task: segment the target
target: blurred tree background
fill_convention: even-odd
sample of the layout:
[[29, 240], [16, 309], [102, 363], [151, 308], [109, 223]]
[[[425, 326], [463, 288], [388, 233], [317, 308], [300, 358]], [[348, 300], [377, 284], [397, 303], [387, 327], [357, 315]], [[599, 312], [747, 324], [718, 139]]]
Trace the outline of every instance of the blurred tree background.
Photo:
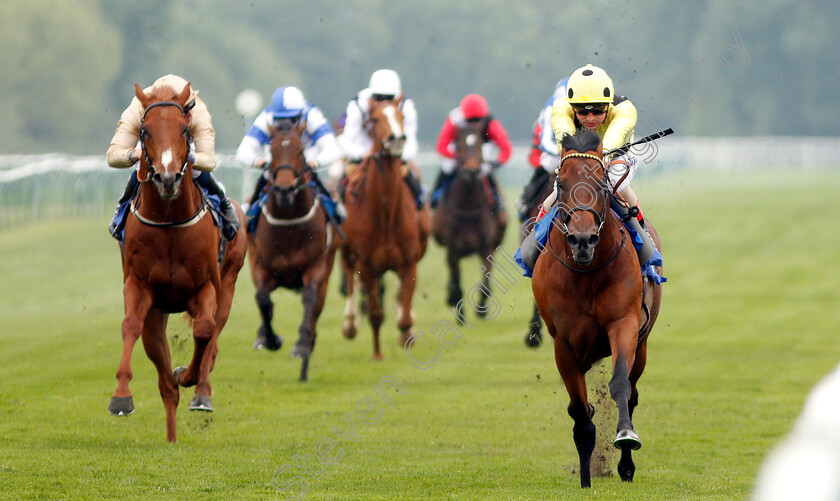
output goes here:
[[257, 89], [267, 101], [275, 87], [294, 83], [333, 120], [377, 68], [390, 67], [400, 72], [406, 94], [415, 100], [419, 111], [421, 143], [433, 142], [449, 110], [471, 91], [484, 94], [514, 140], [526, 140], [539, 109], [552, 92], [556, 81], [587, 62], [601, 66], [612, 76], [618, 93], [631, 97], [640, 112], [639, 134], [670, 125], [684, 135], [711, 136], [779, 135], [838, 136], [838, 101], [830, 96], [840, 80], [835, 55], [840, 46], [840, 36], [833, 25], [840, 17], [840, 2], [702, 0], [687, 4], [662, 0], [613, 2], [598, 0], [571, 3], [543, 0], [433, 0], [399, 2], [376, 0], [266, 1], [197, 0], [125, 2], [121, 0], [5, 0], [0, 7], [0, 153], [67, 152], [77, 154], [104, 154], [121, 112], [133, 95], [133, 82], [146, 86], [165, 73], [176, 73], [192, 81], [213, 113], [219, 150], [234, 150], [247, 126], [233, 104], [238, 93], [247, 88]]

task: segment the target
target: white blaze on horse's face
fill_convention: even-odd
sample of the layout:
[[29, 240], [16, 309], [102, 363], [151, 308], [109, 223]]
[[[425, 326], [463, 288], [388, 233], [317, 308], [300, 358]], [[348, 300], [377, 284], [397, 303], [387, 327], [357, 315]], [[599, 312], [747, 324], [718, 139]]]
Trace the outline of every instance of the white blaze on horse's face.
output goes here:
[[391, 137], [387, 138], [383, 143], [383, 147], [390, 153], [393, 155], [398, 155], [402, 153], [405, 141], [405, 134], [402, 125], [396, 117], [396, 106], [391, 105], [383, 108], [383, 113], [387, 119], [391, 132]]
[[163, 152], [161, 156], [161, 166], [164, 172], [168, 171], [170, 165], [172, 161], [173, 155], [171, 148]]
[[475, 134], [470, 134], [466, 137], [465, 141], [467, 146], [474, 146], [476, 143], [477, 139]]

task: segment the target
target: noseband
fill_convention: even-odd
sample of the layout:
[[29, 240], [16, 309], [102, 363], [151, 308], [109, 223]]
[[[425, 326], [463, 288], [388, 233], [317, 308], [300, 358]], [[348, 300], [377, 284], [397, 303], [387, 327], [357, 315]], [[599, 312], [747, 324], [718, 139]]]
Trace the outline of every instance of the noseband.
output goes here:
[[[144, 184], [149, 178], [153, 176], [156, 170], [147, 150], [146, 143], [146, 138], [148, 133], [144, 125], [146, 117], [151, 109], [156, 107], [171, 106], [178, 108], [185, 117], [195, 105], [195, 101], [190, 101], [187, 105], [183, 107], [178, 103], [170, 101], [162, 101], [151, 104], [145, 110], [141, 122], [139, 134], [140, 138], [141, 149], [145, 158], [150, 171], [146, 178], [142, 180], [137, 179]], [[178, 178], [182, 177], [186, 170], [189, 162], [189, 153], [191, 138], [188, 126], [185, 130], [188, 153], [178, 174]]]
[[[589, 212], [593, 214], [598, 225], [595, 235], [599, 235], [606, 221], [608, 206], [608, 191], [605, 182], [599, 184], [603, 194], [604, 202], [603, 207], [600, 213], [594, 210], [591, 205], [578, 205], [566, 210], [562, 207], [566, 204], [561, 204], [561, 212], [565, 212], [565, 215], [561, 217], [560, 221], [561, 225], [560, 229], [566, 236], [570, 236], [570, 231], [567, 225], [570, 221], [572, 216], [575, 212]], [[569, 158], [585, 158], [597, 160], [599, 166], [603, 172], [606, 180], [607, 173], [602, 159], [598, 156], [586, 153], [579, 153], [575, 152], [568, 154], [561, 158], [559, 167], [555, 170], [556, 177], [554, 181], [556, 182], [558, 194], [562, 188], [559, 175], [563, 162]]]

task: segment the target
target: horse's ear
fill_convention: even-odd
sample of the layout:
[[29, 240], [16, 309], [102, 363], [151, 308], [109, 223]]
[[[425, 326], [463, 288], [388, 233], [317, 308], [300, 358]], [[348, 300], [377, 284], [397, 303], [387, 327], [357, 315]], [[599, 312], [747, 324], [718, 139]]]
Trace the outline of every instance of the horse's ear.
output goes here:
[[295, 131], [298, 135], [302, 137], [303, 133], [306, 129], [307, 125], [307, 122], [305, 117], [303, 117], [298, 123], [295, 127]]
[[141, 87], [135, 82], [135, 95], [145, 109], [148, 105], [148, 98]]
[[178, 97], [178, 103], [184, 106], [186, 105], [191, 93], [191, 86], [190, 82], [187, 82], [183, 89]]
[[371, 97], [369, 97], [368, 100], [368, 113], [372, 112], [376, 107], [378, 102]]
[[267, 125], [268, 137], [271, 138], [277, 133], [277, 129], [271, 124], [269, 124]]

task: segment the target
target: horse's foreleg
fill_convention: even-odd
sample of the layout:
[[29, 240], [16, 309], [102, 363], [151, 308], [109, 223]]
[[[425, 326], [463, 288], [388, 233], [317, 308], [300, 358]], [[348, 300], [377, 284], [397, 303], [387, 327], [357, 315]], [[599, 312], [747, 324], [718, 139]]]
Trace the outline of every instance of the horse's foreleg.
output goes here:
[[176, 413], [179, 400], [179, 390], [174, 378], [171, 366], [171, 360], [168, 342], [166, 335], [166, 328], [168, 316], [157, 309], [151, 309], [148, 314], [143, 329], [142, 340], [146, 354], [155, 366], [158, 374], [158, 384], [166, 415], [167, 442], [176, 442]]
[[301, 298], [303, 305], [303, 318], [299, 328], [299, 338], [292, 350], [291, 354], [296, 357], [304, 358], [310, 355], [314, 338], [315, 328], [315, 324], [323, 306], [323, 299], [320, 294], [325, 277], [324, 262], [320, 262], [317, 264], [309, 267], [303, 274], [303, 287], [301, 293]]
[[590, 469], [591, 457], [595, 446], [596, 434], [596, 428], [591, 419], [595, 409], [588, 403], [585, 375], [580, 369], [572, 348], [565, 340], [555, 338], [555, 361], [570, 398], [568, 412], [574, 421], [573, 436], [576, 448], [579, 456], [580, 478], [581, 488], [591, 488], [591, 476]]
[[459, 257], [455, 252], [448, 248], [447, 255], [447, 259], [450, 275], [448, 286], [448, 296], [447, 301], [450, 306], [455, 307], [464, 298], [460, 284], [460, 278]]
[[350, 262], [347, 253], [342, 252], [341, 258], [342, 274], [345, 280], [346, 286], [346, 297], [344, 313], [344, 319], [342, 327], [342, 334], [347, 339], [355, 339], [358, 329], [358, 311], [354, 300], [355, 284], [355, 274], [354, 263]]
[[273, 304], [270, 297], [270, 292], [276, 288], [270, 273], [265, 267], [258, 265], [254, 267], [254, 280], [256, 284], [256, 289], [255, 298], [260, 314], [262, 323], [258, 330], [257, 336], [253, 348], [258, 349], [265, 348], [273, 351], [281, 348], [284, 340], [274, 332], [271, 324], [273, 317]]
[[[634, 410], [638, 404], [638, 396], [637, 383], [646, 365], [646, 341], [639, 346], [636, 352], [635, 362], [629, 376], [631, 387], [631, 394], [628, 403], [628, 409], [631, 420]], [[621, 456], [618, 465], [618, 471], [621, 479], [627, 482], [632, 482], [635, 470], [635, 466], [632, 457], [632, 447], [623, 447], [621, 450]]]
[[108, 408], [109, 412], [114, 415], [130, 415], [134, 410], [133, 398], [129, 388], [129, 382], [133, 376], [133, 372], [131, 368], [131, 359], [134, 347], [143, 330], [143, 325], [152, 303], [152, 293], [133, 277], [129, 276], [125, 282], [124, 289], [125, 318], [122, 323], [121, 332], [123, 343], [123, 347], [120, 361], [116, 376], [118, 383]]
[[397, 312], [398, 316], [398, 327], [400, 330], [401, 341], [404, 348], [411, 337], [411, 328], [414, 322], [414, 313], [412, 310], [412, 302], [413, 296], [416, 286], [416, 263], [400, 270], [399, 275], [400, 279], [398, 299], [399, 304]]
[[610, 325], [608, 330], [612, 355], [612, 377], [609, 383], [610, 394], [616, 404], [618, 411], [617, 435], [614, 441], [615, 446], [623, 450], [628, 449], [635, 450], [641, 448], [641, 442], [633, 428], [630, 409], [630, 403], [633, 392], [633, 386], [630, 375], [635, 363], [636, 353], [638, 317], [628, 317]]
[[492, 255], [493, 249], [483, 251], [484, 259], [483, 276], [481, 294], [476, 312], [478, 316], [483, 318], [487, 315], [488, 311], [486, 306], [489, 298], [489, 293], [491, 284], [490, 281], [490, 275], [492, 268]]
[[368, 318], [372, 328], [374, 353], [373, 358], [377, 360], [382, 360], [382, 356], [379, 337], [380, 329], [384, 319], [384, 313], [382, 309], [378, 277], [372, 272], [368, 270], [363, 270], [361, 274], [363, 287], [368, 303]]
[[532, 316], [529, 322], [529, 330], [525, 338], [525, 345], [531, 348], [536, 348], [540, 346], [542, 341], [541, 325], [542, 325], [540, 313], [535, 301]]

